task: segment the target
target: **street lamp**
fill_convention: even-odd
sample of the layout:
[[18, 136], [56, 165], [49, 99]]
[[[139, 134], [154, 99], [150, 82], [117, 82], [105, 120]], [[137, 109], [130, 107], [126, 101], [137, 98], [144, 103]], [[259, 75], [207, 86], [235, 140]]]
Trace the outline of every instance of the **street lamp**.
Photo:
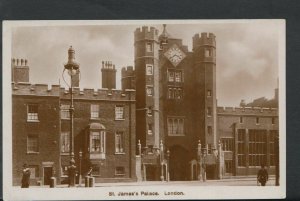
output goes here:
[[79, 169], [79, 185], [81, 188], [81, 182], [82, 178], [81, 173], [81, 167], [82, 153], [81, 149], [80, 148], [79, 155], [79, 164], [80, 162]]
[[168, 183], [170, 180], [169, 169], [170, 167], [169, 166], [170, 156], [170, 152], [168, 148], [167, 153], [167, 175], [166, 175]]
[[164, 172], [163, 168], [164, 162], [164, 152], [163, 143], [161, 139], [160, 146], [160, 158], [161, 172], [161, 178], [160, 176], [162, 182], [163, 180], [164, 182]]
[[202, 171], [201, 164], [201, 142], [199, 139], [197, 149], [197, 161], [199, 166], [198, 171], [198, 180], [201, 181], [201, 176], [202, 172], [200, 171]]
[[[70, 102], [71, 102], [69, 111], [70, 113], [70, 148], [69, 152], [70, 158], [70, 166], [68, 167], [69, 179], [69, 187], [71, 187], [75, 186], [75, 176], [76, 178], [75, 171], [76, 169], [74, 155], [74, 113], [73, 94], [73, 77], [78, 74], [79, 74], [79, 64], [75, 62], [75, 51], [71, 46], [68, 51], [68, 61], [64, 66], [63, 76], [62, 76], [64, 81], [67, 85], [69, 88], [70, 98]], [[66, 82], [64, 78], [64, 73], [66, 69], [70, 77], [70, 85]]]
[[202, 150], [202, 158], [201, 156], [202, 162], [202, 169], [201, 167], [202, 171], [202, 176], [204, 183], [206, 180], [206, 162], [207, 148], [203, 147]]

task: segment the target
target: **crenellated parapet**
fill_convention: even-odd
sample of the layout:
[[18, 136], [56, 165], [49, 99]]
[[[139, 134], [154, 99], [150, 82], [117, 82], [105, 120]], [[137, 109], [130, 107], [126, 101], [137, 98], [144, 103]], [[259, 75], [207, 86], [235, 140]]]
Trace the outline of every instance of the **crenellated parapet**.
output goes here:
[[12, 95], [19, 95], [38, 96], [55, 96], [59, 97], [60, 87], [59, 85], [38, 84], [35, 84], [19, 82], [17, 83], [12, 83]]
[[217, 115], [232, 115], [245, 116], [249, 115], [250, 116], [278, 116], [278, 109], [276, 108], [271, 108], [253, 107], [217, 107]]
[[[37, 96], [56, 96], [62, 99], [70, 99], [70, 93], [69, 89], [62, 88], [60, 85], [37, 84], [26, 83], [18, 82], [20, 83], [12, 83], [12, 95], [16, 95]], [[105, 89], [85, 89], [81, 90], [79, 87], [74, 87], [73, 90], [74, 99], [98, 100], [120, 101], [135, 100], [135, 90], [131, 89], [121, 90], [111, 89], [113, 90]]]
[[151, 40], [158, 41], [158, 31], [157, 29], [153, 27], [144, 26], [141, 28], [137, 28], [134, 33], [134, 41], [136, 42], [142, 40]]
[[133, 66], [126, 66], [128, 67], [123, 67], [121, 71], [121, 75], [122, 79], [126, 77], [133, 76], [135, 76], [135, 69], [134, 71]]
[[[112, 89], [113, 90], [107, 89], [94, 89], [86, 88], [82, 90], [78, 87], [74, 87], [73, 90], [73, 97], [76, 101], [76, 99], [89, 100], [98, 100], [117, 101], [122, 101], [135, 100], [135, 90], [129, 89], [122, 91], [124, 90], [120, 90]], [[61, 88], [60, 89], [60, 98], [63, 99], [70, 99], [70, 93], [69, 89]]]
[[201, 46], [209, 46], [216, 47], [216, 36], [212, 33], [208, 33], [205, 32], [201, 33], [201, 35], [197, 34], [194, 35], [193, 40], [193, 49], [196, 49]]

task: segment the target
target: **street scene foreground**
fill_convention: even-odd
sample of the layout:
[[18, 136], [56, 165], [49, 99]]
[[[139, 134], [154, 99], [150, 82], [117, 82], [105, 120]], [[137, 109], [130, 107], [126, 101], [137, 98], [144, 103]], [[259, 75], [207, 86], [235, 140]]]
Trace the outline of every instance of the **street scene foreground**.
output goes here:
[[[164, 185], [171, 186], [258, 186], [257, 179], [254, 177], [243, 177], [239, 178], [230, 178], [219, 180], [206, 180], [205, 182], [201, 181], [175, 181], [165, 182], [157, 181], [135, 182], [130, 182], [110, 183], [95, 183], [94, 187], [100, 187], [121, 186], [166, 186]], [[271, 176], [266, 184], [266, 186], [275, 186], [275, 177]], [[49, 188], [49, 186], [30, 186], [30, 188]], [[58, 185], [55, 187], [60, 188], [66, 188], [69, 186], [67, 185]], [[84, 188], [84, 184], [81, 185], [82, 188]], [[77, 187], [81, 188], [80, 187], [80, 186], [77, 185]]]

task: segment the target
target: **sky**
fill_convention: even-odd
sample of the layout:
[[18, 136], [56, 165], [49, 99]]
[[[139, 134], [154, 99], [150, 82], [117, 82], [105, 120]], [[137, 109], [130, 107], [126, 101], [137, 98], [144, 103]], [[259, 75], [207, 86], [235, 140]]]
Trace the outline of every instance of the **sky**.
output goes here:
[[[80, 88], [93, 88], [97, 89], [101, 88], [101, 61], [110, 61], [117, 66], [117, 89], [121, 89], [121, 68], [127, 66], [134, 66], [134, 33], [135, 29], [145, 24], [132, 24], [114, 25], [76, 25], [68, 26], [64, 25], [50, 26], [21, 26], [13, 28], [12, 33], [12, 58], [27, 59], [30, 67], [30, 82], [33, 84], [41, 83], [50, 84], [60, 84], [66, 86], [62, 78], [63, 66], [67, 61], [67, 53], [68, 49], [71, 45], [75, 50], [76, 61], [80, 64], [81, 73]], [[204, 22], [177, 24], [173, 22], [167, 23], [167, 31], [173, 37], [182, 39], [184, 45], [188, 45], [189, 51], [192, 51], [192, 38], [196, 33], [207, 32], [211, 32], [216, 35], [217, 83], [217, 96], [218, 106], [238, 106], [242, 98], [248, 103], [257, 98], [264, 97], [271, 99], [274, 97], [274, 90], [277, 86], [278, 77], [279, 39], [279, 31], [282, 27], [278, 21], [264, 21], [253, 21], [245, 23], [239, 21], [235, 22], [224, 22], [220, 21], [216, 23]], [[157, 22], [154, 24], [147, 24], [147, 26], [153, 26], [157, 28], [161, 34], [163, 28], [162, 23]]]

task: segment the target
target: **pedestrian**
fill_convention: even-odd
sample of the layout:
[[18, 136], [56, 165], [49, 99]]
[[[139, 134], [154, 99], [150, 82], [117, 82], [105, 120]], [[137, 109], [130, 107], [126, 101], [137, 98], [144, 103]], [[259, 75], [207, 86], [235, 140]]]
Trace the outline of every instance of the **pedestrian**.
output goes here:
[[91, 166], [87, 174], [88, 176], [92, 176], [92, 172], [93, 168]]
[[258, 172], [257, 175], [257, 182], [258, 182], [262, 185], [260, 186], [265, 186], [267, 181], [268, 181], [268, 173], [266, 169], [265, 170], [265, 165], [263, 164], [262, 163], [261, 168]]
[[29, 188], [30, 176], [31, 173], [29, 168], [28, 167], [26, 163], [23, 165], [22, 177], [21, 186], [21, 188]]

